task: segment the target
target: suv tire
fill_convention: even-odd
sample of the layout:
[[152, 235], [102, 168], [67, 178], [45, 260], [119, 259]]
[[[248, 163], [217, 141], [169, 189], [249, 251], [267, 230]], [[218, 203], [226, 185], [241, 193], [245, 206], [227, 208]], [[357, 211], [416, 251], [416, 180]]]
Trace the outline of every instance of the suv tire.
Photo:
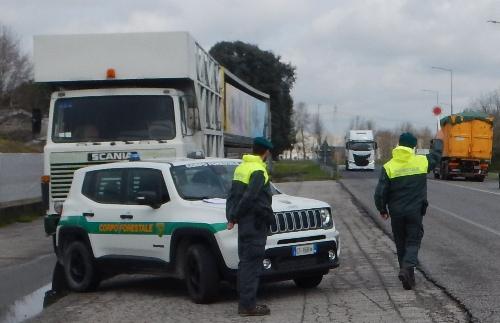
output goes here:
[[210, 250], [206, 247], [196, 243], [188, 248], [184, 266], [184, 275], [188, 292], [193, 302], [200, 304], [209, 303], [215, 300], [219, 291], [219, 285], [220, 279], [215, 258]]
[[317, 287], [321, 282], [323, 277], [323, 275], [319, 274], [320, 275], [298, 277], [294, 279], [294, 282], [298, 288], [309, 289]]
[[83, 292], [95, 290], [98, 286], [100, 282], [99, 276], [95, 266], [92, 254], [86, 244], [80, 241], [73, 241], [65, 248], [63, 257], [64, 269], [64, 275], [68, 285], [71, 290], [79, 292]]

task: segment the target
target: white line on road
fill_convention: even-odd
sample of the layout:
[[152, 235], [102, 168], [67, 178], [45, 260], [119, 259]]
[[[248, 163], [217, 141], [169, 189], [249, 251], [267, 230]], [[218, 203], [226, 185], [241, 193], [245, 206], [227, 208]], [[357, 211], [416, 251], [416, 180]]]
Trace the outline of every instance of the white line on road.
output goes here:
[[500, 193], [491, 191], [474, 188], [461, 185], [453, 184], [445, 182], [438, 180], [432, 180], [432, 182], [434, 182], [444, 184], [446, 185], [458, 187], [475, 191], [492, 194], [495, 195], [500, 195]]
[[436, 206], [432, 204], [429, 205], [429, 206], [441, 212], [456, 218], [476, 227], [484, 230], [500, 237], [500, 232], [483, 225], [470, 220], [454, 213]]

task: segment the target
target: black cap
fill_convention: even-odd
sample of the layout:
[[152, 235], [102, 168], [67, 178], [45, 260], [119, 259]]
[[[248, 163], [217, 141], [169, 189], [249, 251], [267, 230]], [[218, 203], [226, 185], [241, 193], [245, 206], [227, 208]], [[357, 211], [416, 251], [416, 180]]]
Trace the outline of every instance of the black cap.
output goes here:
[[415, 148], [417, 144], [417, 138], [412, 134], [408, 132], [406, 132], [401, 134], [399, 140], [399, 144], [400, 146], [404, 146], [410, 148]]
[[255, 139], [254, 137], [253, 145], [256, 146], [260, 146], [268, 150], [269, 150], [273, 149], [273, 145], [269, 140], [264, 137], [256, 137]]

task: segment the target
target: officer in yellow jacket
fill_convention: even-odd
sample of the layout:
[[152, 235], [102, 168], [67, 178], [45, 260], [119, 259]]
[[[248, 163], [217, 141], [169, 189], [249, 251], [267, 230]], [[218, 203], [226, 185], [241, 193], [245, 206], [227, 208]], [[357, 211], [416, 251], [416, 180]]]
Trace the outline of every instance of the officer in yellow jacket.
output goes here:
[[392, 152], [393, 158], [383, 166], [378, 184], [374, 196], [375, 204], [383, 219], [387, 220], [391, 216], [391, 225], [397, 252], [400, 269], [398, 276], [402, 283], [404, 288], [408, 290], [415, 286], [414, 269], [418, 262], [418, 253], [424, 232], [423, 227], [423, 219], [428, 205], [427, 198], [427, 173], [433, 170], [440, 161], [442, 150], [442, 142], [434, 139], [431, 144], [431, 151], [427, 156], [415, 155], [414, 149], [418, 140], [410, 133], [403, 133], [399, 139], [399, 144]]
[[234, 224], [238, 223], [238, 253], [239, 257], [238, 276], [239, 306], [238, 311], [241, 316], [258, 316], [270, 314], [270, 309], [265, 305], [256, 305], [256, 296], [259, 283], [259, 278], [262, 268], [269, 225], [273, 215], [272, 206], [272, 194], [265, 162], [270, 155], [270, 151], [273, 147], [270, 141], [262, 137], [254, 138], [253, 149], [253, 154], [243, 156], [243, 161], [235, 170], [231, 189], [226, 202], [226, 213], [229, 230], [233, 229]]

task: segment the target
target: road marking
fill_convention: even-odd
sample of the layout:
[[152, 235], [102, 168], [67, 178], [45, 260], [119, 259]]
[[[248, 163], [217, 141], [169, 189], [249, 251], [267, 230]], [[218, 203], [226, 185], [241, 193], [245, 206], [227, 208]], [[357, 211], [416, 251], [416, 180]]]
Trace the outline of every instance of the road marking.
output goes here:
[[491, 191], [474, 188], [461, 185], [453, 184], [441, 181], [442, 180], [432, 180], [432, 182], [434, 182], [444, 184], [446, 185], [458, 187], [475, 191], [492, 194], [495, 195], [500, 195], [500, 193]]
[[483, 225], [470, 220], [454, 213], [450, 211], [443, 209], [432, 204], [429, 205], [429, 206], [441, 212], [456, 218], [476, 227], [484, 230], [500, 237], [500, 232]]

